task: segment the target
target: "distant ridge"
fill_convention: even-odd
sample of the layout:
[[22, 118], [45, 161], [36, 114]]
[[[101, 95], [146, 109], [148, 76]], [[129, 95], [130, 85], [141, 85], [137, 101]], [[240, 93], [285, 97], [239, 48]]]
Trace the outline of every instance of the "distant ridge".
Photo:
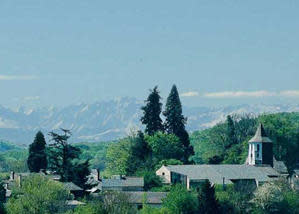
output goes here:
[[[73, 133], [73, 137], [71, 138], [71, 142], [93, 141], [103, 141], [114, 140], [125, 136], [129, 134], [133, 131], [142, 127], [139, 121], [141, 114], [140, 108], [144, 103], [134, 98], [122, 98], [108, 101], [97, 102], [90, 104], [78, 104], [60, 108], [52, 108], [54, 107], [35, 109], [26, 109], [26, 107], [21, 108], [17, 111], [0, 106], [0, 140], [10, 141], [20, 145], [31, 143], [37, 130], [41, 130], [46, 133], [50, 131], [58, 129], [61, 127], [71, 129]], [[252, 113], [256, 115], [263, 113], [292, 112], [299, 112], [299, 104], [287, 105], [269, 105], [263, 104], [255, 105], [245, 105], [218, 107], [184, 107], [184, 114], [188, 119], [187, 130], [192, 131], [208, 128], [224, 120], [228, 114], [237, 113], [237, 114]]]

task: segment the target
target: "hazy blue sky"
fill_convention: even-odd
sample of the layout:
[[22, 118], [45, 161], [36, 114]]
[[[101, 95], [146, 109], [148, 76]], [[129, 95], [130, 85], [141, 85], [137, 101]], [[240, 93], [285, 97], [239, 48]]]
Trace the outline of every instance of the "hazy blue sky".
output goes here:
[[254, 102], [270, 102], [274, 103], [287, 102], [299, 103], [299, 1], [252, 0], [244, 1], [203, 1], [197, 0], [181, 1], [169, 0], [145, 1], [55, 0], [0, 0], [0, 105], [11, 105], [26, 102], [35, 102], [42, 105], [65, 105], [78, 102], [89, 102], [127, 96], [143, 99], [148, 95], [148, 89], [158, 84], [164, 98], [168, 93], [172, 84], [176, 83], [185, 103], [191, 105], [224, 104]]

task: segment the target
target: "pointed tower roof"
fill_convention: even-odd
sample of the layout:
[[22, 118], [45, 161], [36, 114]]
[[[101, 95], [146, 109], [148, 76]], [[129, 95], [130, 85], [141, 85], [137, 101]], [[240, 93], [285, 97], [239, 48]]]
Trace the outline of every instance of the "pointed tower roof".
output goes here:
[[256, 132], [253, 138], [248, 141], [251, 142], [255, 142], [268, 143], [272, 143], [272, 142], [267, 136], [264, 129], [263, 125], [260, 123]]

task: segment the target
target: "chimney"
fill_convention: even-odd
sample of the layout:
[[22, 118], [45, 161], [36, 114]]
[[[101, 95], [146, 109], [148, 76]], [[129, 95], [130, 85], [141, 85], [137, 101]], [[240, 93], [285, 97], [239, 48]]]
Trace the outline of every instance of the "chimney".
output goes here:
[[13, 171], [11, 171], [10, 178], [10, 180], [14, 180], [15, 178], [15, 172]]
[[225, 179], [225, 177], [223, 177], [223, 190], [226, 190]]

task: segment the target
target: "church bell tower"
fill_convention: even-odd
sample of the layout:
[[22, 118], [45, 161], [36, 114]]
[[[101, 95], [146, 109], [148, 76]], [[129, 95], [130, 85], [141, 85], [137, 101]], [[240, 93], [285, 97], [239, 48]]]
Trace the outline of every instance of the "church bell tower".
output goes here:
[[262, 124], [259, 124], [258, 128], [253, 138], [249, 140], [249, 150], [248, 155], [247, 164], [256, 166], [261, 165], [269, 165], [273, 167], [273, 144], [271, 140], [267, 137], [264, 129]]

